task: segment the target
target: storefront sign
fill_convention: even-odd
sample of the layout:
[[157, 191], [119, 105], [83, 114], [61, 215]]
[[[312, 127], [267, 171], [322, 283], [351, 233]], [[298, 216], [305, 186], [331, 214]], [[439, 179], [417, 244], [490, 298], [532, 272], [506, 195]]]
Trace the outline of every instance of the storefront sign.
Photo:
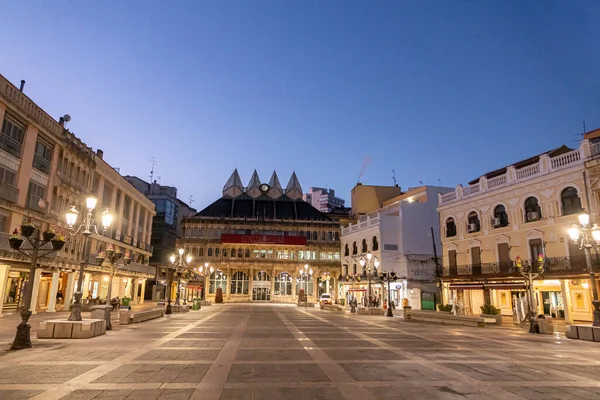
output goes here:
[[140, 249], [145, 250], [146, 248], [146, 243], [144, 242], [140, 242], [139, 247]]
[[124, 236], [123, 241], [126, 244], [130, 244], [132, 243], [132, 239], [131, 236]]
[[293, 245], [304, 246], [307, 244], [306, 237], [302, 236], [286, 236], [264, 235], [248, 235], [226, 234], [221, 234], [221, 243], [237, 243], [260, 244], [283, 245]]
[[269, 281], [253, 281], [252, 284], [254, 288], [269, 288], [269, 290], [271, 286], [271, 282]]
[[8, 277], [13, 278], [19, 278], [20, 274], [18, 271], [11, 271], [8, 273]]

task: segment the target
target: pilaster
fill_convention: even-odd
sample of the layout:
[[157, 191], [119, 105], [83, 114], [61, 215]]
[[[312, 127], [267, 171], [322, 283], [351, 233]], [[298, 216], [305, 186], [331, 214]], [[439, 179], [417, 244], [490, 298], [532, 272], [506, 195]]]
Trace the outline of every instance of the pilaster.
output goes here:
[[37, 128], [30, 123], [26, 128], [24, 139], [21, 152], [21, 161], [18, 173], [17, 182], [17, 187], [19, 188], [18, 205], [22, 207], [27, 208], [26, 204], [31, 173], [38, 133]]
[[[37, 313], [37, 307], [39, 290], [39, 286], [41, 278], [41, 274], [42, 272], [41, 268], [37, 268], [35, 271], [33, 279], [32, 296], [30, 311], [31, 311], [33, 315]], [[30, 278], [30, 283], [31, 281], [31, 276]]]
[[144, 302], [145, 295], [146, 283], [147, 279], [145, 277], [142, 281], [141, 285], [141, 289], [140, 300], [139, 304], [143, 304]]
[[52, 273], [52, 278], [50, 290], [50, 297], [47, 309], [47, 312], [56, 312], [56, 304], [58, 288], [60, 273], [59, 271], [55, 270]]
[[[0, 317], [3, 316], [2, 312], [4, 301], [6, 297], [7, 280], [10, 267], [9, 265], [0, 265]], [[4, 110], [2, 109], [3, 105], [0, 103], [0, 121]]]

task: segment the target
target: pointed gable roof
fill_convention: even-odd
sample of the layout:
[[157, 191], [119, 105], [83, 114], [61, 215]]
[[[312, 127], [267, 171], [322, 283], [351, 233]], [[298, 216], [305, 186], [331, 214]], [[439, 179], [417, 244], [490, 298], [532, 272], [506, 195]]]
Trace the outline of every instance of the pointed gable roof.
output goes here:
[[270, 189], [269, 190], [267, 194], [270, 198], [276, 199], [282, 196], [283, 192], [280, 182], [277, 175], [276, 171], [273, 171], [273, 173], [268, 184]]
[[236, 168], [226, 183], [223, 188], [223, 196], [236, 197], [243, 193], [243, 185], [237, 169]]
[[261, 184], [261, 182], [257, 172], [256, 169], [255, 169], [249, 182], [246, 189], [246, 193], [250, 196], [254, 198], [255, 198], [261, 195], [261, 192], [259, 187]]
[[286, 187], [285, 193], [289, 198], [297, 200], [302, 198], [302, 189], [295, 172], [293, 172], [288, 183]]

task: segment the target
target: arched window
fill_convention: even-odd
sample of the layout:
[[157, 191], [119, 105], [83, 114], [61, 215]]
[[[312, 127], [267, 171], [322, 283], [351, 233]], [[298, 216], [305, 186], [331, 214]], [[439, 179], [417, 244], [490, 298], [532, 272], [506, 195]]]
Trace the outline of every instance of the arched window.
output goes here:
[[208, 249], [207, 256], [209, 257], [213, 257], [213, 250], [210, 246]]
[[308, 275], [304, 274], [305, 275], [299, 275], [296, 279], [296, 293], [299, 294], [301, 289], [305, 290], [304, 291], [307, 296], [312, 296], [314, 292], [314, 283], [312, 275]]
[[222, 271], [218, 270], [217, 270], [211, 274], [209, 280], [209, 294], [215, 294], [217, 288], [221, 288], [225, 293], [226, 289], [227, 277], [224, 275]]
[[372, 249], [373, 251], [377, 251], [378, 249], [378, 240], [376, 236], [373, 236], [372, 241]]
[[238, 250], [238, 258], [242, 258], [243, 256], [243, 251], [240, 247]]
[[456, 224], [453, 218], [448, 218], [446, 221], [446, 237], [452, 237], [456, 236], [457, 233], [456, 228]]
[[321, 233], [321, 241], [326, 241], [326, 233], [327, 232], [323, 231]]
[[238, 251], [234, 248], [232, 248], [230, 253], [230, 257], [235, 258], [236, 256], [236, 252]]
[[312, 234], [312, 240], [317, 241], [318, 239], [318, 233], [317, 231], [313, 231]]
[[471, 233], [480, 231], [480, 223], [478, 215], [474, 210], [473, 212], [469, 213], [468, 218], [468, 232]]
[[497, 205], [494, 209], [494, 220], [492, 224], [494, 228], [502, 227], [506, 227], [508, 224], [508, 216], [506, 212], [505, 207], [502, 205]]
[[260, 271], [256, 273], [253, 278], [254, 281], [270, 281], [270, 277], [267, 272], [264, 271]]
[[239, 271], [232, 275], [231, 282], [231, 294], [248, 294], [248, 278], [247, 274], [241, 271]]
[[345, 244], [344, 254], [345, 256], [349, 256], [349, 248], [348, 244]]
[[292, 277], [286, 272], [281, 272], [275, 276], [274, 289], [274, 295], [287, 296], [292, 296]]
[[199, 254], [198, 252], [199, 257], [204, 257], [204, 248], [202, 247], [200, 248], [199, 249]]
[[356, 242], [353, 242], [353, 250], [352, 254], [354, 255], [358, 254], [357, 246]]
[[366, 239], [363, 239], [362, 242], [362, 253], [366, 253], [368, 251]]
[[215, 248], [215, 258], [220, 258], [220, 248], [216, 247], [218, 248]]
[[223, 258], [227, 258], [228, 254], [228, 252], [227, 248], [224, 248], [222, 254]]
[[542, 218], [541, 209], [536, 198], [532, 196], [526, 199], [525, 204], [525, 221], [528, 222], [536, 221]]
[[247, 258], [251, 257], [250, 256], [250, 249], [245, 249], [245, 253], [244, 257]]
[[576, 189], [572, 187], [567, 187], [562, 191], [561, 196], [562, 211], [562, 215], [567, 215], [576, 214], [582, 211], [581, 202]]

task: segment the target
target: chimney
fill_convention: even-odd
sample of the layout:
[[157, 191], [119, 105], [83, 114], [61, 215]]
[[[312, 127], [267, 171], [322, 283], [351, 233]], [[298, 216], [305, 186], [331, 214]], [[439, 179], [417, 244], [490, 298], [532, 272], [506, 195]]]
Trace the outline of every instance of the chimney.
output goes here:
[[25, 80], [21, 80], [21, 82], [19, 90], [20, 90], [22, 93], [24, 88], [25, 82]]
[[64, 117], [60, 117], [58, 122], [61, 127], [64, 127]]
[[97, 149], [96, 152], [97, 157], [101, 159], [103, 159], [103, 150], [99, 149]]

